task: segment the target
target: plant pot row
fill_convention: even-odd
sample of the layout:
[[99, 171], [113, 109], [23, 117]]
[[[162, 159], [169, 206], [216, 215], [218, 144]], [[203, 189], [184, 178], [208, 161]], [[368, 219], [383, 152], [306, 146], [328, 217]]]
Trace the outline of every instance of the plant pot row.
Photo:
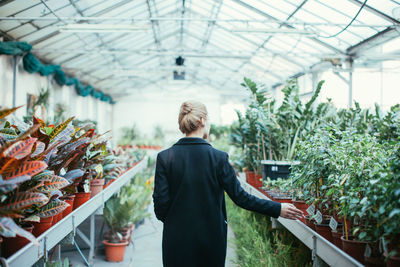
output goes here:
[[140, 146], [136, 146], [140, 149], [149, 149], [158, 150], [162, 148], [161, 146], [155, 145], [138, 145]]
[[[33, 222], [22, 227], [27, 231], [32, 233], [36, 237], [38, 237], [60, 221], [74, 210], [76, 209], [89, 200], [92, 194], [91, 192], [85, 193], [79, 192], [74, 195], [70, 195], [61, 197], [61, 199], [70, 205], [62, 212], [56, 215], [46, 218], [40, 218], [40, 222]], [[4, 257], [9, 257], [17, 251], [22, 248], [30, 242], [23, 237], [17, 236], [12, 238], [8, 238], [4, 237], [3, 242], [1, 255]]]
[[[333, 244], [342, 250], [361, 263], [367, 266], [385, 266], [389, 267], [400, 266], [400, 254], [387, 258], [387, 253], [380, 255], [380, 254], [367, 257], [365, 253], [367, 245], [371, 247], [375, 247], [374, 251], [378, 250], [376, 244], [371, 242], [355, 240], [351, 235], [345, 236], [343, 229], [343, 224], [339, 223], [337, 230], [332, 230], [329, 225], [329, 220], [325, 216], [321, 224], [319, 224], [312, 220], [309, 215], [305, 215], [305, 224], [310, 228], [315, 231], [320, 235]], [[385, 264], [385, 258], [388, 259]]]

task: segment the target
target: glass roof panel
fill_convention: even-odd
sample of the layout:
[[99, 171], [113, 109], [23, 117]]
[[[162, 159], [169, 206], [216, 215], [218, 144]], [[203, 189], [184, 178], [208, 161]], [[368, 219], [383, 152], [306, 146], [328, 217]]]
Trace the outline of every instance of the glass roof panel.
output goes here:
[[[390, 17], [396, 16], [400, 3], [394, 0], [369, 1], [352, 25], [338, 36], [327, 38], [343, 29], [360, 9], [360, 4], [347, 0], [326, 1], [322, 0], [305, 1], [301, 0], [226, 0], [222, 2], [213, 0], [193, 1], [185, 1], [184, 22], [180, 21], [182, 14], [182, 1], [171, 0], [151, 1], [139, 0], [135, 1], [117, 0], [46, 0], [48, 8], [39, 0], [13, 0], [0, 8], [0, 16], [35, 17], [54, 17], [53, 11], [60, 17], [96, 16], [105, 18], [92, 20], [87, 22], [70, 20], [64, 21], [35, 19], [31, 22], [24, 20], [0, 20], [0, 30], [15, 39], [34, 43], [34, 52], [43, 60], [61, 64], [70, 71], [78, 74], [85, 80], [94, 82], [102, 86], [112, 86], [115, 91], [140, 83], [146, 83], [146, 77], [128, 77], [137, 82], [132, 83], [124, 77], [112, 78], [107, 84], [99, 81], [113, 69], [149, 68], [156, 70], [147, 75], [157, 80], [164, 76], [171, 78], [170, 70], [164, 67], [174, 66], [174, 60], [178, 53], [187, 54], [187, 76], [193, 82], [206, 82], [215, 85], [229, 84], [233, 88], [233, 83], [240, 80], [244, 74], [256, 75], [256, 79], [264, 80], [269, 84], [275, 84], [297, 73], [302, 72], [325, 58], [334, 57], [345, 58], [342, 52], [392, 25], [394, 21], [379, 14], [378, 10]], [[163, 17], [167, 19], [158, 20], [147, 30], [133, 32], [77, 33], [58, 32], [58, 27], [67, 23], [114, 24], [124, 24], [151, 25], [149, 7], [152, 17]], [[279, 29], [296, 29], [314, 32], [313, 36], [304, 36], [299, 33], [282, 35], [267, 32]], [[398, 45], [400, 37], [373, 51], [398, 52]], [[360, 55], [360, 64], [367, 60], [376, 60], [380, 56], [367, 51], [365, 55]], [[265, 29], [265, 32], [257, 33], [243, 32], [247, 27], [249, 31], [253, 29]], [[281, 26], [279, 22], [289, 18], [286, 25]], [[206, 19], [218, 18], [214, 24]], [[123, 19], [128, 17], [138, 21]], [[181, 24], [183, 31], [181, 44]], [[381, 57], [391, 57], [389, 53]], [[155, 38], [160, 41], [155, 44]]]

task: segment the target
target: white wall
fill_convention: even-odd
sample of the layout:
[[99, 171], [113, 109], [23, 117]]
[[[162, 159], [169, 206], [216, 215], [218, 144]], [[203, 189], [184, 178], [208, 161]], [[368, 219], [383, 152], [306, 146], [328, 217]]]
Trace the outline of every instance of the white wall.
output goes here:
[[[67, 107], [67, 115], [74, 116], [79, 119], [88, 119], [97, 120], [100, 133], [112, 129], [112, 115], [111, 111], [112, 105], [91, 97], [82, 97], [77, 94], [74, 87], [70, 86], [58, 86], [51, 77], [44, 77], [37, 74], [30, 74], [23, 69], [22, 63], [22, 59], [19, 60], [16, 83], [16, 106], [22, 105], [26, 105], [28, 92], [29, 93], [38, 95], [41, 88], [45, 89], [50, 88], [49, 111], [47, 115], [51, 117], [54, 115], [54, 108], [57, 103], [64, 103]], [[12, 107], [13, 72], [13, 56], [0, 55], [0, 106], [5, 107]], [[20, 118], [26, 114], [26, 106], [16, 111], [16, 115]]]
[[211, 122], [218, 124], [221, 122], [221, 109], [220, 111], [221, 101], [219, 95], [211, 92], [209, 88], [198, 86], [180, 87], [178, 86], [172, 89], [170, 88], [164, 88], [159, 91], [155, 88], [150, 88], [143, 91], [134, 91], [131, 95], [118, 100], [114, 108], [114, 128], [119, 138], [122, 135], [120, 127], [131, 126], [135, 123], [141, 133], [151, 137], [155, 126], [160, 125], [165, 131], [167, 139], [172, 140], [176, 139], [182, 136], [178, 128], [178, 117], [180, 105], [187, 100], [196, 100], [205, 104], [208, 110]]

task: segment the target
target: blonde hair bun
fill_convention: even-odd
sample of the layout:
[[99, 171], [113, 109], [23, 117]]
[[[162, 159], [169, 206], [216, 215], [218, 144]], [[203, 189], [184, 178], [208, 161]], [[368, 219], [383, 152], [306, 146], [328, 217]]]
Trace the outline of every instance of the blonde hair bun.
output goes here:
[[200, 127], [201, 123], [201, 119], [207, 120], [207, 110], [205, 105], [199, 102], [195, 101], [185, 101], [181, 106], [178, 120], [179, 126], [180, 131], [184, 134], [189, 134], [194, 131], [195, 131]]

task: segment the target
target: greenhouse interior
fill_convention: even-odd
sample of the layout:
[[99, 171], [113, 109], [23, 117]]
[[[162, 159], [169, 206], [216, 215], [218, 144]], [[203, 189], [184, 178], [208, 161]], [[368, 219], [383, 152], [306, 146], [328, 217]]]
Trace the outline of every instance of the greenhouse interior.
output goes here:
[[44, 266], [48, 267], [91, 266], [175, 267], [376, 266], [400, 267], [400, 0], [394, 0], [113, 0], [0, 0], [0, 265], [4, 267]]

